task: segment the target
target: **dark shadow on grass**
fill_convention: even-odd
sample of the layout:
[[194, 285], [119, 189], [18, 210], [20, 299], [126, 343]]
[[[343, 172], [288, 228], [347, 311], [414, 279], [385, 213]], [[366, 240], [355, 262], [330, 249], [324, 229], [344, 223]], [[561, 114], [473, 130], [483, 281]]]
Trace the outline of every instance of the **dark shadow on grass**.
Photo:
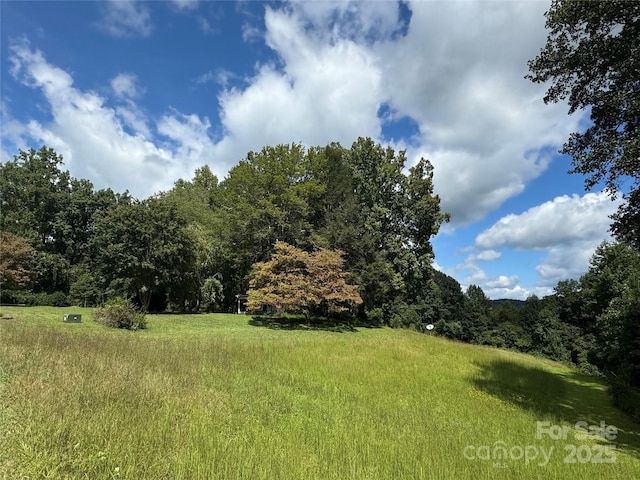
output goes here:
[[340, 333], [351, 332], [357, 332], [357, 330], [351, 322], [346, 320], [318, 317], [312, 317], [307, 321], [302, 317], [283, 315], [258, 315], [251, 318], [248, 323], [253, 326], [281, 330], [303, 330], [312, 331], [316, 330], [336, 332]]
[[[640, 459], [640, 426], [624, 413], [613, 407], [601, 380], [578, 372], [554, 373], [538, 367], [528, 366], [515, 362], [504, 360], [496, 360], [486, 363], [475, 363], [480, 370], [478, 374], [470, 379], [470, 383], [476, 388], [522, 409], [535, 413], [541, 421], [552, 419], [551, 424], [565, 424], [574, 425], [580, 421], [599, 426], [601, 421], [618, 429], [618, 438], [613, 442], [618, 450], [623, 450]], [[536, 435], [536, 424], [532, 428], [532, 436]]]

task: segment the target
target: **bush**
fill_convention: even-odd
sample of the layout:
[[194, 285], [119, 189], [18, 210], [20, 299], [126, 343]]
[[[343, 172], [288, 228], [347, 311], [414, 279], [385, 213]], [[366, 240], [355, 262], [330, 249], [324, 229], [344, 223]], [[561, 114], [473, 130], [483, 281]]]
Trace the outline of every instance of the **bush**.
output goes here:
[[29, 306], [53, 306], [62, 307], [69, 306], [67, 295], [63, 292], [58, 291], [51, 293], [40, 292], [38, 293], [33, 293], [28, 291], [12, 290], [3, 290], [0, 294], [0, 303], [7, 304], [21, 304]]
[[435, 330], [438, 335], [441, 335], [451, 339], [459, 339], [463, 338], [463, 331], [461, 323], [457, 321], [446, 322], [442, 319], [435, 323]]
[[375, 308], [366, 311], [367, 320], [370, 325], [379, 326], [383, 324], [385, 316], [383, 310], [380, 308]]
[[29, 292], [18, 290], [10, 290], [0, 289], [0, 303], [5, 304], [27, 304], [26, 298], [29, 294]]
[[139, 312], [130, 301], [122, 298], [114, 298], [107, 301], [104, 306], [96, 310], [94, 314], [94, 321], [106, 326], [114, 328], [119, 328], [131, 330], [137, 330], [146, 328], [146, 319], [144, 313]]
[[46, 295], [45, 301], [45, 305], [52, 306], [61, 307], [70, 306], [67, 296], [64, 292], [57, 291]]
[[207, 278], [201, 288], [201, 294], [202, 302], [200, 306], [203, 311], [212, 311], [219, 307], [224, 298], [223, 291], [223, 286], [219, 279], [216, 276]]

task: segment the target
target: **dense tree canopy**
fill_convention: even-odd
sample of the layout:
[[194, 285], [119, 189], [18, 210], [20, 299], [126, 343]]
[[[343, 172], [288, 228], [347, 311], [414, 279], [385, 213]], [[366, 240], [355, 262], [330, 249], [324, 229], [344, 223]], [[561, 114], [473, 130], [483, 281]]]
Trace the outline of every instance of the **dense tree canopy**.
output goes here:
[[172, 189], [142, 201], [107, 190], [95, 191], [90, 181], [73, 178], [61, 168], [63, 159], [52, 149], [21, 151], [13, 160], [3, 164], [0, 178], [3, 230], [23, 237], [35, 250], [32, 266], [34, 293], [58, 294], [58, 301], [69, 300], [85, 305], [98, 303], [115, 294], [134, 296], [143, 307], [186, 309], [216, 308], [232, 311], [235, 295], [247, 293], [252, 264], [270, 259], [277, 241], [283, 241], [305, 252], [341, 250], [351, 282], [358, 284], [363, 303], [358, 315], [365, 318], [392, 318], [395, 325], [413, 324], [417, 326], [433, 321], [441, 310], [431, 262], [433, 258], [430, 240], [448, 216], [440, 212], [439, 199], [433, 192], [433, 168], [424, 158], [406, 172], [406, 155], [375, 143], [372, 139], [359, 138], [349, 149], [337, 144], [306, 148], [299, 144], [279, 145], [248, 153], [220, 183], [207, 166], [197, 169], [192, 180], [179, 179]]
[[604, 243], [598, 247], [592, 259], [590, 268], [581, 281], [584, 306], [587, 315], [590, 319], [599, 339], [592, 352], [592, 362], [606, 372], [621, 378], [640, 389], [640, 253], [624, 244]]
[[96, 253], [96, 264], [103, 286], [114, 293], [137, 296], [143, 309], [148, 309], [153, 295], [163, 291], [182, 308], [189, 294], [189, 287], [195, 287], [192, 280], [194, 259], [194, 249], [190, 238], [185, 231], [186, 223], [178, 214], [174, 206], [155, 198], [119, 205], [111, 210], [98, 221], [93, 242]]
[[220, 184], [214, 196], [214, 205], [218, 210], [226, 256], [221, 269], [224, 278], [225, 298], [230, 299], [248, 288], [248, 274], [253, 263], [268, 260], [277, 239], [309, 252], [319, 248], [337, 249], [344, 252], [345, 265], [363, 300], [362, 316], [369, 316], [373, 311], [404, 318], [399, 312], [413, 309], [415, 323], [429, 322], [428, 315], [435, 310], [431, 304], [435, 294], [431, 264], [433, 256], [430, 240], [448, 217], [440, 212], [439, 199], [433, 192], [431, 164], [423, 159], [406, 174], [404, 153], [380, 146], [370, 139], [359, 138], [348, 150], [338, 144], [305, 149], [299, 144], [265, 147], [260, 153], [250, 152]]
[[568, 101], [570, 113], [583, 109], [590, 109], [591, 124], [585, 131], [573, 133], [561, 151], [573, 157], [573, 172], [588, 175], [586, 183], [588, 189], [603, 181], [611, 194], [617, 194], [628, 178], [632, 181], [631, 193], [626, 196], [627, 202], [614, 218], [614, 231], [622, 240], [630, 240], [637, 245], [640, 232], [640, 194], [636, 191], [640, 186], [640, 22], [640, 2], [623, 0], [610, 1], [554, 0], [546, 16], [546, 25], [549, 32], [545, 47], [537, 57], [529, 62], [530, 74], [528, 78], [535, 82], [551, 82], [544, 102]]

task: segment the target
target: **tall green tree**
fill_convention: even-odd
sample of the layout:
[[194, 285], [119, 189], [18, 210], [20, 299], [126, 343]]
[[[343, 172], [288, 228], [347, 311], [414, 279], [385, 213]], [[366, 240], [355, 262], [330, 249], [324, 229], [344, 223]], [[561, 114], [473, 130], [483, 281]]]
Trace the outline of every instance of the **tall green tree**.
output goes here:
[[168, 299], [180, 307], [186, 299], [182, 286], [188, 284], [194, 261], [192, 240], [185, 231], [186, 221], [179, 216], [175, 207], [154, 197], [148, 200], [119, 205], [100, 218], [97, 223], [93, 244], [96, 254], [96, 266], [101, 278], [101, 284], [112, 294], [109, 296], [126, 295], [136, 297], [145, 311], [149, 308], [153, 296], [169, 293], [174, 297]]
[[52, 149], [44, 146], [39, 150], [31, 149], [27, 151], [20, 150], [13, 160], [0, 165], [0, 208], [2, 212], [2, 231], [10, 232], [27, 239], [36, 247], [52, 252], [56, 250], [55, 224], [57, 213], [62, 210], [68, 193], [70, 177], [68, 172], [60, 170], [64, 159]]
[[640, 90], [637, 85], [640, 74], [640, 2], [619, 0], [604, 1], [554, 0], [546, 14], [546, 26], [549, 31], [546, 44], [538, 56], [529, 62], [530, 74], [526, 77], [537, 83], [551, 82], [544, 101], [550, 103], [567, 100], [570, 113], [585, 109], [589, 109], [591, 122], [585, 132], [573, 132], [561, 151], [573, 158], [573, 172], [587, 175], [586, 185], [589, 189], [602, 181], [613, 196], [620, 194], [627, 179], [631, 179], [630, 193], [625, 195], [626, 203], [614, 217], [613, 230], [621, 240], [629, 241], [637, 247], [640, 230], [640, 129]]
[[489, 326], [491, 322], [491, 302], [484, 292], [481, 287], [471, 284], [467, 289], [464, 295], [465, 299], [462, 324], [463, 336], [462, 340], [474, 343], [482, 343], [483, 335], [489, 330]]
[[189, 181], [179, 179], [171, 190], [160, 195], [162, 201], [174, 206], [180, 216], [186, 220], [186, 233], [190, 236], [193, 247], [194, 263], [193, 268], [181, 286], [182, 295], [191, 298], [191, 302], [184, 307], [190, 309], [200, 309], [209, 310], [221, 307], [224, 296], [218, 289], [223, 287], [221, 274], [225, 266], [225, 258], [229, 257], [229, 252], [225, 251], [226, 244], [223, 232], [226, 231], [220, 211], [215, 205], [215, 201], [218, 188], [218, 180], [207, 165], [195, 170], [194, 178]]
[[640, 388], [640, 350], [640, 317], [638, 307], [640, 268], [640, 253], [625, 244], [605, 242], [597, 248], [591, 261], [590, 269], [581, 279], [582, 291], [586, 312], [595, 319], [596, 344], [591, 357], [592, 362], [605, 372], [617, 377], [622, 376], [626, 382]]
[[[440, 212], [438, 196], [433, 194], [433, 169], [427, 160], [422, 159], [405, 174], [406, 157], [404, 151], [396, 152], [391, 147], [385, 148], [368, 138], [359, 138], [343, 158], [350, 171], [350, 193], [346, 195], [356, 209], [348, 211], [357, 228], [357, 235], [351, 238], [353, 243], [344, 247], [355, 282], [359, 284], [366, 311], [382, 309], [387, 318], [414, 318], [418, 323], [431, 321], [437, 309], [437, 293], [431, 263], [433, 256], [430, 240], [438, 231], [441, 224], [449, 219], [447, 215]], [[333, 225], [332, 230], [340, 229], [341, 225]]]
[[218, 186], [218, 179], [206, 165], [195, 170], [193, 179], [189, 181], [181, 179], [177, 180], [171, 190], [160, 194], [161, 197], [175, 205], [181, 215], [184, 217], [188, 224], [196, 224], [207, 230], [214, 230], [219, 228], [215, 211], [213, 207]]
[[437, 286], [440, 299], [440, 312], [439, 316], [445, 323], [454, 322], [459, 322], [462, 316], [465, 302], [465, 297], [459, 282], [452, 277], [435, 269], [434, 274], [434, 280]]
[[321, 149], [312, 148], [306, 149], [299, 144], [263, 148], [260, 152], [249, 152], [246, 158], [231, 170], [216, 192], [214, 206], [219, 211], [221, 222], [221, 233], [225, 243], [226, 265], [222, 273], [225, 285], [225, 298], [231, 302], [237, 293], [245, 293], [248, 286], [248, 273], [254, 263], [267, 260], [273, 251], [274, 243], [279, 240], [307, 249], [313, 248], [320, 199], [326, 187], [318, 173], [323, 167], [324, 157]]

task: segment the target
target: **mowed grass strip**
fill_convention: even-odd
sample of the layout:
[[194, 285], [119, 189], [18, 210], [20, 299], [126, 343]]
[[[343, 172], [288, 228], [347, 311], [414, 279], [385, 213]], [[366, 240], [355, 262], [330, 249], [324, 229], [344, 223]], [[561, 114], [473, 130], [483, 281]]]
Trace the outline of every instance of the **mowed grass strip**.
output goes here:
[[[1, 312], [14, 318], [0, 323], [0, 478], [255, 479], [396, 479], [585, 478], [640, 478], [640, 440], [637, 426], [610, 405], [602, 384], [559, 364], [520, 354], [461, 344], [405, 330], [363, 329], [341, 333], [318, 330], [279, 330], [250, 326], [249, 317], [229, 315], [149, 315], [149, 329], [137, 332], [111, 330], [91, 322], [91, 310], [73, 309], [83, 314], [82, 324], [61, 324], [62, 315], [70, 309], [3, 307]], [[577, 440], [573, 430], [564, 439], [536, 438], [536, 421], [572, 427], [578, 420], [596, 424], [603, 420], [621, 430], [614, 443], [595, 438]], [[614, 462], [597, 464], [601, 444], [616, 445]], [[551, 452], [546, 464], [540, 450]], [[517, 456], [528, 447], [527, 459]], [[580, 447], [580, 456], [570, 454]]]

